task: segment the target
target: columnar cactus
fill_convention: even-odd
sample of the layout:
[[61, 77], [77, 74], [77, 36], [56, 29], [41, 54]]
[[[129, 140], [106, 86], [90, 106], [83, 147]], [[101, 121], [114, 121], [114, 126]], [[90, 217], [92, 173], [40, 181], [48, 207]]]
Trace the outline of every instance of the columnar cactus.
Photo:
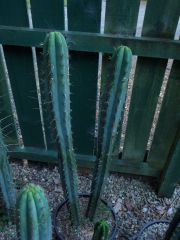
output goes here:
[[11, 172], [10, 166], [8, 160], [7, 154], [7, 150], [3, 140], [3, 137], [1, 129], [0, 130], [0, 186], [3, 197], [5, 204], [6, 208], [9, 210], [14, 208], [16, 203], [16, 191]]
[[[132, 55], [131, 50], [127, 47], [121, 47], [117, 48], [112, 58], [112, 63], [114, 70], [112, 73], [113, 75], [111, 81], [111, 86], [109, 94], [108, 103], [104, 124], [104, 129], [99, 129], [98, 137], [103, 139], [100, 147], [96, 148], [98, 149], [96, 159], [96, 165], [93, 178], [91, 189], [91, 195], [88, 206], [87, 215], [92, 221], [94, 217], [97, 209], [97, 206], [100, 198], [104, 183], [106, 179], [111, 161], [112, 155], [114, 149], [118, 131], [119, 126], [122, 119], [122, 115], [128, 84], [128, 80], [131, 68], [132, 59]], [[101, 142], [98, 138], [98, 143]], [[103, 95], [103, 92], [100, 93]]]
[[52, 233], [51, 218], [47, 199], [41, 187], [33, 184], [28, 184], [21, 190], [18, 196], [17, 201], [17, 209], [18, 229], [19, 239], [22, 240], [51, 240], [52, 238]]
[[79, 203], [77, 187], [77, 183], [78, 179], [77, 174], [77, 169], [75, 156], [73, 148], [72, 134], [71, 130], [70, 107], [70, 93], [69, 70], [69, 65], [68, 50], [66, 42], [62, 34], [58, 32], [52, 32], [47, 35], [45, 40], [44, 47], [44, 59], [46, 64], [45, 75], [43, 90], [49, 94], [44, 95], [43, 100], [41, 100], [45, 102], [45, 106], [49, 107], [50, 115], [50, 119], [52, 130], [55, 134], [56, 143], [58, 152], [59, 168], [61, 179], [65, 197], [68, 201], [68, 205], [72, 222], [74, 225], [78, 225], [80, 221], [79, 212]]
[[180, 207], [175, 214], [175, 215], [171, 222], [170, 223], [169, 227], [166, 233], [165, 240], [179, 240], [180, 238]]
[[107, 240], [108, 238], [109, 226], [107, 222], [103, 220], [100, 221], [95, 224], [93, 237], [92, 240]]

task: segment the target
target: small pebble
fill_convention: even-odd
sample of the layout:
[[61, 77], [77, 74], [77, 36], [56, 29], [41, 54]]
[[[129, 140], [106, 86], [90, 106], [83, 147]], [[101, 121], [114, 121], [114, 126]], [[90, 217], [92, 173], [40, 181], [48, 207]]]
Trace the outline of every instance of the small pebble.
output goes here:
[[145, 206], [142, 210], [143, 213], [146, 213], [148, 210]]
[[170, 207], [167, 212], [167, 216], [171, 216], [173, 213], [173, 209], [174, 208]]

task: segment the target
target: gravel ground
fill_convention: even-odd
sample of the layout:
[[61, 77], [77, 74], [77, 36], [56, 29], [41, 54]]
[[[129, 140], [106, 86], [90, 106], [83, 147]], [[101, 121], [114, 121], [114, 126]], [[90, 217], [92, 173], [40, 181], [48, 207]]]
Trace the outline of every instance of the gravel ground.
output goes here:
[[164, 238], [165, 232], [166, 232], [168, 228], [168, 224], [166, 223], [156, 223], [158, 224], [154, 224], [145, 229], [140, 237], [140, 239], [138, 240], [145, 240], [149, 239], [154, 240], [163, 240]]
[[[163, 198], [158, 198], [154, 191], [155, 181], [152, 186], [153, 181], [143, 177], [135, 177], [123, 176], [117, 173], [110, 175], [105, 189], [103, 198], [107, 200], [113, 207], [119, 218], [119, 226], [120, 234], [125, 234], [131, 237], [135, 236], [143, 224], [149, 221], [157, 219], [171, 219], [173, 216], [176, 209], [180, 204], [180, 186], [177, 186], [171, 199]], [[12, 163], [14, 178], [17, 188], [20, 189], [25, 184], [30, 182], [38, 184], [44, 188], [49, 200], [50, 208], [52, 212], [56, 207], [59, 202], [63, 201], [63, 195], [57, 167], [49, 167], [46, 165], [39, 165], [31, 163], [25, 166], [19, 163]], [[92, 178], [92, 174], [87, 172], [79, 172], [79, 193], [89, 193]], [[1, 227], [0, 240], [17, 240], [15, 226], [11, 224]], [[86, 239], [81, 236], [80, 240]], [[119, 236], [119, 239], [124, 239]]]

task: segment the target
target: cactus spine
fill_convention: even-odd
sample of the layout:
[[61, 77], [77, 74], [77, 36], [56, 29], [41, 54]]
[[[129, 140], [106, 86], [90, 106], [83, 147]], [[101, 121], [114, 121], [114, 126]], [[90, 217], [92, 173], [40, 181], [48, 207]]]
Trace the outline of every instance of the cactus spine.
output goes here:
[[170, 223], [169, 227], [166, 233], [165, 240], [179, 240], [180, 238], [180, 208], [178, 208], [177, 212], [176, 212], [174, 217]]
[[107, 222], [103, 220], [100, 221], [95, 224], [93, 237], [92, 240], [107, 240], [108, 238], [109, 226]]
[[7, 156], [7, 150], [3, 140], [3, 137], [1, 129], [0, 130], [0, 185], [4, 200], [6, 208], [9, 210], [14, 208], [16, 203], [16, 191], [12, 176], [10, 167]]
[[79, 212], [79, 203], [77, 187], [77, 180], [78, 182], [76, 161], [73, 149], [73, 145], [71, 128], [70, 109], [70, 94], [69, 71], [69, 67], [68, 50], [66, 42], [62, 34], [58, 32], [52, 32], [47, 35], [45, 40], [44, 47], [44, 57], [47, 65], [46, 68], [46, 77], [45, 81], [47, 85], [44, 87], [45, 91], [50, 91], [45, 101], [50, 103], [51, 112], [51, 121], [53, 124], [52, 129], [55, 133], [56, 143], [58, 152], [59, 168], [61, 179], [65, 197], [68, 201], [68, 207], [70, 212], [70, 216], [73, 224], [78, 225], [80, 221]]
[[[87, 215], [92, 221], [94, 218], [105, 180], [107, 176], [112, 157], [112, 155], [115, 145], [118, 130], [120, 123], [122, 119], [122, 115], [127, 89], [128, 84], [128, 80], [131, 68], [132, 56], [131, 50], [127, 47], [118, 47], [113, 55], [111, 63], [114, 68], [112, 79], [110, 79], [112, 83], [109, 94], [108, 103], [105, 119], [104, 130], [100, 129], [98, 135], [102, 135], [102, 140], [102, 144], [100, 148], [98, 146], [98, 150], [96, 158], [96, 163], [91, 189], [91, 196], [88, 204]], [[102, 91], [100, 95], [103, 95]], [[98, 143], [100, 142], [98, 138]], [[98, 136], [99, 139], [101, 136]]]
[[19, 239], [22, 240], [52, 240], [51, 218], [49, 209], [48, 202], [44, 193], [43, 189], [39, 186], [32, 184], [28, 184], [22, 189], [18, 195], [17, 202], [18, 225], [18, 229]]

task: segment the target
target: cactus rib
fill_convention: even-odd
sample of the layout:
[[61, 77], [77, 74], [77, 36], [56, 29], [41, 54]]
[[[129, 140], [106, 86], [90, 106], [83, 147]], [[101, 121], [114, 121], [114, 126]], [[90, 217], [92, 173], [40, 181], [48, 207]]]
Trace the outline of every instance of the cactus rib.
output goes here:
[[[111, 161], [113, 152], [115, 145], [118, 130], [120, 123], [122, 119], [122, 115], [128, 84], [128, 80], [131, 68], [132, 56], [131, 50], [127, 47], [118, 47], [113, 55], [111, 63], [114, 67], [112, 83], [110, 90], [108, 101], [108, 104], [106, 112], [104, 128], [103, 133], [101, 133], [102, 137], [102, 143], [100, 148], [97, 150], [102, 152], [98, 152], [96, 158], [96, 166], [94, 170], [94, 174], [91, 189], [91, 196], [88, 204], [87, 215], [92, 221], [94, 217], [97, 209], [97, 206], [100, 198], [104, 183], [106, 179]], [[99, 131], [102, 132], [101, 128]]]
[[100, 221], [95, 224], [93, 237], [92, 240], [107, 240], [108, 238], [109, 226], [107, 222], [103, 220]]
[[77, 169], [75, 156], [73, 148], [72, 134], [71, 130], [70, 107], [70, 94], [69, 71], [69, 65], [68, 50], [66, 42], [62, 34], [58, 32], [50, 32], [46, 37], [44, 45], [44, 57], [47, 65], [46, 72], [46, 83], [45, 89], [49, 91], [49, 93], [45, 100], [50, 103], [51, 114], [50, 116], [52, 124], [52, 130], [55, 134], [57, 150], [58, 150], [58, 155], [59, 169], [65, 198], [68, 200], [68, 206], [70, 214], [71, 219], [73, 224], [78, 225], [80, 221], [79, 210], [79, 201], [77, 187], [77, 183], [78, 179], [77, 174]]
[[48, 203], [42, 188], [33, 184], [27, 184], [21, 191], [18, 196], [17, 203], [18, 224], [19, 230], [18, 228], [19, 239], [22, 240], [50, 240], [52, 239], [51, 218]]

